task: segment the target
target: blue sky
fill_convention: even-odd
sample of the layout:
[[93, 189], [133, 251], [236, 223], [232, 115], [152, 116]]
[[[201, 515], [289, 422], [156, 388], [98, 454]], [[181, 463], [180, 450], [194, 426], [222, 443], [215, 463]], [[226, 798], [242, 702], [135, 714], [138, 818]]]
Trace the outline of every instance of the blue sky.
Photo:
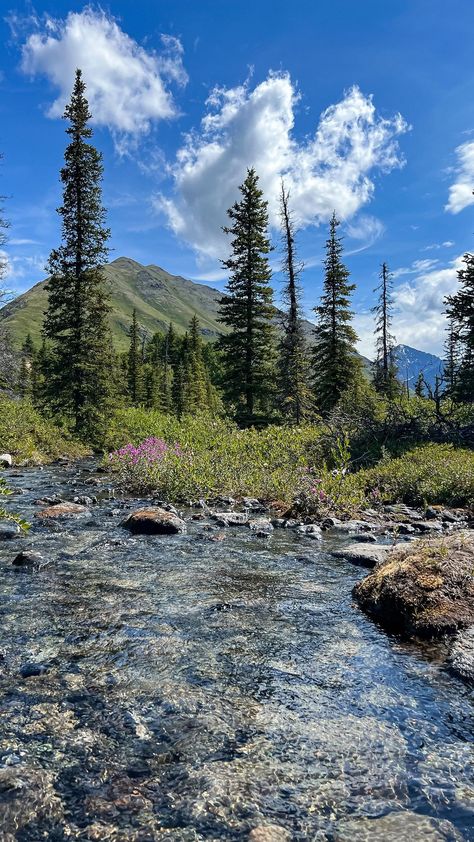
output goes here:
[[[392, 0], [388, 2], [337, 0], [332, 2], [264, 0], [166, 0], [151, 2], [124, 0], [102, 7], [56, 1], [11, 5], [1, 21], [0, 110], [1, 192], [8, 197], [10, 287], [19, 293], [42, 278], [48, 253], [58, 242], [59, 171], [65, 144], [64, 125], [60, 117], [77, 65], [83, 68], [94, 118], [95, 142], [105, 156], [104, 198], [112, 231], [112, 258], [125, 255], [222, 288], [225, 283], [219, 261], [228, 248], [220, 227], [248, 166], [255, 166], [268, 199], [275, 243], [279, 177], [284, 176], [299, 225], [299, 253], [304, 262], [304, 301], [308, 316], [321, 291], [321, 260], [328, 219], [334, 207], [343, 221], [347, 262], [357, 287], [354, 303], [361, 350], [370, 356], [372, 320], [369, 311], [381, 261], [386, 259], [395, 276], [395, 332], [398, 340], [439, 354], [443, 341], [442, 300], [456, 286], [456, 268], [464, 251], [473, 249], [474, 127], [474, 66], [472, 59], [474, 4], [461, 0]], [[281, 286], [278, 250], [273, 255], [276, 293]]]

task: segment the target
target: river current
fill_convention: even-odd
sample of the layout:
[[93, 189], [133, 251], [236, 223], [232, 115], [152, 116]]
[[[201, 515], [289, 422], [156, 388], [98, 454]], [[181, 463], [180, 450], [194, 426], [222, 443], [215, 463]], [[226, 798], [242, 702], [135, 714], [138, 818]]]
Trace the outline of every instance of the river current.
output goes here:
[[[0, 542], [1, 609], [0, 636], [0, 837], [4, 842], [42, 840], [177, 840], [246, 840], [254, 827], [279, 826], [282, 839], [335, 841], [474, 840], [473, 692], [447, 670], [443, 644], [406, 643], [376, 627], [353, 603], [350, 590], [367, 572], [330, 554], [347, 539], [326, 534], [320, 543], [290, 530], [276, 530], [265, 540], [244, 527], [228, 529], [224, 540], [213, 542], [200, 521], [188, 522], [188, 533], [176, 536], [132, 536], [119, 525], [124, 515], [144, 501], [113, 499], [105, 492], [88, 516], [47, 525], [34, 517], [37, 498], [58, 493], [67, 500], [81, 494], [97, 495], [91, 464], [7, 471], [14, 495], [7, 504], [33, 523], [29, 535]], [[28, 546], [51, 562], [37, 573], [11, 567], [13, 557]]]

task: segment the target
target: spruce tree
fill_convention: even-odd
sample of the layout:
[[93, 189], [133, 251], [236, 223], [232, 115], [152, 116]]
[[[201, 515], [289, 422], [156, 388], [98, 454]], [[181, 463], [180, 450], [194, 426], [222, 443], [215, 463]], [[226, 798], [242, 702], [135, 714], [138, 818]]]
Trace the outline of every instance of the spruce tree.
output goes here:
[[127, 362], [127, 374], [128, 392], [130, 401], [133, 406], [137, 406], [143, 401], [143, 373], [142, 346], [136, 314], [136, 309], [134, 308], [132, 314], [132, 319], [129, 331], [129, 339], [130, 341]]
[[28, 333], [22, 346], [21, 351], [21, 357], [17, 392], [23, 397], [31, 396], [33, 391], [33, 375], [35, 364], [35, 347], [30, 333]]
[[[0, 304], [4, 303], [6, 295], [6, 291], [4, 287], [5, 278], [7, 273], [8, 264], [5, 256], [2, 251], [0, 254]], [[7, 241], [7, 234], [6, 234], [9, 224], [3, 215], [4, 213], [3, 202], [5, 197], [0, 195], [0, 248], [6, 245]], [[0, 163], [2, 160], [4, 155], [0, 154]]]
[[289, 193], [281, 181], [280, 212], [284, 253], [283, 268], [287, 281], [282, 291], [282, 297], [286, 307], [282, 323], [283, 333], [279, 349], [279, 390], [284, 418], [291, 423], [298, 425], [311, 414], [312, 397], [309, 382], [308, 349], [304, 334], [301, 311], [301, 291], [299, 283], [299, 276], [304, 266], [297, 260], [295, 244], [295, 229], [289, 205]]
[[464, 266], [458, 272], [458, 279], [460, 287], [457, 292], [446, 298], [448, 318], [452, 335], [452, 342], [456, 344], [457, 368], [451, 392], [452, 397], [459, 402], [474, 403], [474, 254], [466, 253], [463, 259]]
[[422, 371], [420, 371], [417, 378], [414, 389], [416, 396], [421, 398], [425, 397], [425, 385], [426, 387], [424, 376]]
[[457, 379], [460, 365], [459, 342], [459, 338], [458, 334], [459, 328], [453, 318], [448, 318], [448, 322], [447, 335], [444, 347], [445, 356], [443, 370], [443, 380], [445, 384], [445, 394], [450, 397], [455, 395]]
[[220, 340], [225, 371], [225, 394], [228, 402], [235, 407], [236, 417], [240, 424], [249, 425], [268, 421], [271, 412], [274, 393], [275, 371], [273, 291], [270, 286], [271, 272], [268, 257], [271, 247], [267, 232], [268, 224], [267, 204], [258, 185], [258, 176], [253, 168], [248, 170], [244, 183], [240, 186], [241, 198], [227, 211], [232, 224], [222, 230], [232, 236], [232, 256], [222, 264], [230, 274], [225, 294], [220, 303], [220, 319], [231, 331]]
[[314, 391], [318, 409], [323, 415], [327, 415], [335, 406], [341, 397], [361, 375], [361, 363], [354, 347], [358, 337], [351, 323], [353, 314], [350, 308], [350, 297], [356, 286], [348, 283], [349, 273], [341, 258], [342, 252], [342, 238], [337, 236], [337, 229], [340, 224], [334, 212], [330, 222], [329, 237], [326, 242], [326, 248], [324, 289], [319, 306], [314, 308], [318, 321], [315, 330], [315, 344], [313, 355]]
[[376, 305], [373, 309], [375, 316], [376, 356], [373, 373], [373, 380], [376, 391], [385, 396], [390, 400], [400, 393], [400, 385], [397, 378], [398, 370], [394, 356], [394, 349], [395, 341], [391, 331], [393, 302], [392, 297], [392, 276], [385, 261], [380, 270], [380, 284], [373, 290], [380, 294]]
[[63, 202], [58, 212], [62, 218], [62, 244], [51, 252], [47, 269], [50, 275], [47, 285], [48, 302], [43, 331], [50, 346], [46, 392], [49, 406], [66, 417], [77, 434], [93, 441], [101, 438], [110, 408], [110, 356], [111, 346], [108, 322], [108, 292], [101, 268], [108, 255], [107, 244], [109, 230], [104, 226], [105, 211], [102, 205], [101, 186], [103, 170], [101, 154], [88, 141], [93, 133], [89, 125], [90, 115], [81, 71], [77, 70], [72, 95], [63, 115], [69, 124], [66, 130], [70, 140], [65, 152], [65, 164], [61, 171]]

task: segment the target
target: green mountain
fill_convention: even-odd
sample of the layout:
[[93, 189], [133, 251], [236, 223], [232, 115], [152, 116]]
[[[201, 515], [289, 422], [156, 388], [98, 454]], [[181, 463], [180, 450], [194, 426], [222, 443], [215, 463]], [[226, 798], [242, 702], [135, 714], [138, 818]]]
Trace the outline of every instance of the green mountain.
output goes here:
[[[218, 303], [222, 293], [206, 285], [172, 275], [156, 265], [144, 266], [126, 257], [120, 257], [104, 267], [104, 272], [109, 283], [111, 294], [111, 325], [115, 349], [122, 351], [128, 349], [128, 332], [133, 309], [136, 308], [138, 321], [141, 329], [151, 336], [156, 331], [165, 331], [171, 320], [178, 333], [184, 333], [195, 313], [200, 321], [203, 337], [213, 341], [226, 330], [218, 321]], [[41, 327], [47, 302], [46, 281], [42, 281], [0, 309], [0, 325], [6, 328], [15, 345], [19, 348], [29, 331], [36, 345], [41, 342]], [[312, 325], [306, 321], [308, 336], [312, 330]]]
[[[194, 313], [199, 317], [204, 338], [215, 339], [223, 330], [218, 321], [218, 303], [221, 293], [207, 286], [170, 274], [158, 266], [144, 266], [128, 258], [121, 257], [105, 266], [104, 271], [111, 290], [111, 325], [115, 347], [119, 350], [125, 350], [128, 346], [127, 332], [130, 324], [133, 308], [137, 310], [137, 318], [141, 328], [151, 336], [155, 331], [165, 331], [172, 320], [178, 333], [184, 333]], [[0, 323], [7, 329], [16, 346], [21, 344], [29, 331], [36, 344], [41, 341], [41, 326], [47, 302], [46, 281], [42, 281], [0, 309]]]

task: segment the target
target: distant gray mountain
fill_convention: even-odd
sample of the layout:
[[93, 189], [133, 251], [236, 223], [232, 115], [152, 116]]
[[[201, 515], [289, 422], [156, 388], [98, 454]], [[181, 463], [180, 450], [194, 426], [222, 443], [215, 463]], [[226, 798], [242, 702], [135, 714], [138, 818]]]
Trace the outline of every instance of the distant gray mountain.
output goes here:
[[442, 375], [444, 363], [442, 359], [435, 355], [424, 352], [403, 344], [399, 344], [394, 348], [395, 356], [399, 371], [399, 379], [404, 382], [408, 381], [410, 388], [414, 388], [416, 382], [420, 372], [422, 372], [426, 383], [433, 389], [436, 376]]

